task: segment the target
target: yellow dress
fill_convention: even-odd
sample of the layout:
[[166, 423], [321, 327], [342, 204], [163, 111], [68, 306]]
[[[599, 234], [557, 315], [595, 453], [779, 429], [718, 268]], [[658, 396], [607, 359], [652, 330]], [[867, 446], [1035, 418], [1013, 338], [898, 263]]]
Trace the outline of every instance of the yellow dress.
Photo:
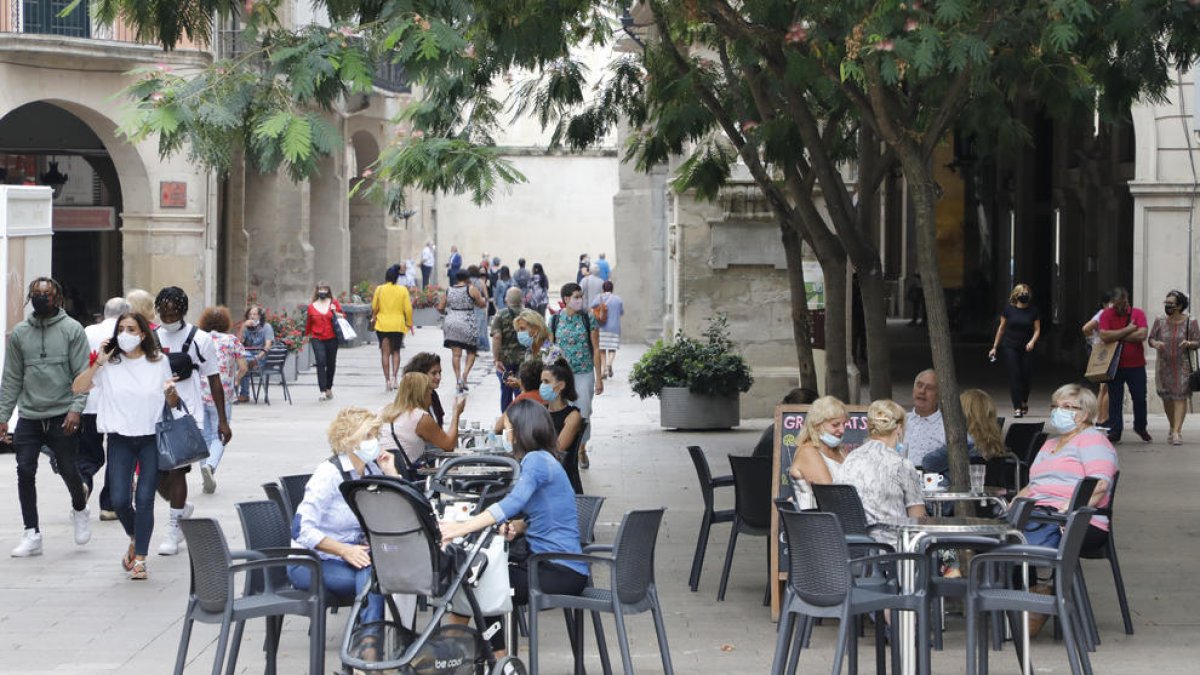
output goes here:
[[376, 288], [374, 294], [372, 302], [372, 310], [375, 317], [375, 331], [383, 333], [407, 333], [409, 328], [412, 324], [412, 305], [408, 289], [404, 286], [392, 283], [384, 283]]

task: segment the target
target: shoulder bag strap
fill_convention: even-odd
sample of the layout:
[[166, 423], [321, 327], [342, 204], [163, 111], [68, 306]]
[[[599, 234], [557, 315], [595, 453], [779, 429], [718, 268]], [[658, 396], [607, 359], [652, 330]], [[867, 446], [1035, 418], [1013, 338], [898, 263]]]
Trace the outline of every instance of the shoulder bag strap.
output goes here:
[[394, 419], [389, 425], [389, 429], [393, 439], [397, 447], [397, 451], [394, 456], [399, 464], [400, 473], [406, 478], [411, 480], [413, 471], [411, 464], [407, 456], [404, 448], [402, 444], [399, 440], [394, 429]]
[[[185, 354], [189, 354], [195, 338], [198, 328], [193, 325], [186, 340], [182, 346], [181, 352]], [[200, 363], [206, 362], [206, 360], [197, 348], [196, 355]]]

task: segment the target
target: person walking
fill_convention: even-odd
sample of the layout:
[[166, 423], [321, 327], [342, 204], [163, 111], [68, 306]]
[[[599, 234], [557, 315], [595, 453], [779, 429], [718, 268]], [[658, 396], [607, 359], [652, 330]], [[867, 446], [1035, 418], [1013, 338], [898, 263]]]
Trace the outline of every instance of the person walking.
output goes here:
[[63, 308], [62, 288], [55, 279], [40, 276], [30, 283], [26, 297], [34, 312], [14, 327], [8, 338], [2, 381], [0, 385], [0, 438], [8, 434], [8, 421], [17, 407], [20, 412], [13, 435], [18, 481], [18, 495], [24, 527], [21, 542], [10, 552], [13, 557], [41, 556], [43, 543], [39, 520], [36, 473], [42, 448], [47, 447], [57, 464], [59, 474], [71, 497], [75, 544], [84, 546], [91, 538], [86, 488], [79, 472], [77, 457], [81, 416], [87, 396], [72, 392], [72, 381], [88, 367], [89, 354], [87, 338], [82, 326], [68, 316]]
[[427, 240], [420, 254], [420, 265], [422, 278], [421, 283], [421, 288], [423, 289], [428, 286], [435, 264], [435, 250], [432, 240]]
[[451, 253], [447, 263], [447, 270], [448, 272], [447, 283], [450, 284], [454, 283], [458, 272], [462, 267], [463, 259], [456, 245], [451, 245]]
[[607, 261], [605, 252], [601, 252], [595, 265], [593, 271], [602, 281], [609, 281], [611, 274], [611, 264]]
[[549, 304], [549, 281], [541, 263], [534, 262], [532, 267], [532, 271], [525, 299], [525, 306], [541, 313], [544, 318]]
[[477, 323], [474, 313], [474, 309], [485, 306], [486, 301], [474, 285], [468, 284], [469, 276], [467, 271], [459, 270], [454, 283], [439, 300], [437, 309], [446, 315], [443, 323], [444, 347], [451, 350], [452, 364], [456, 379], [456, 393], [462, 393], [468, 390], [467, 378], [474, 364], [478, 348]]
[[[225, 419], [231, 419], [234, 393], [238, 383], [246, 374], [248, 367], [244, 348], [237, 336], [230, 333], [231, 317], [228, 308], [221, 306], [205, 308], [198, 323], [200, 329], [208, 332], [213, 342], [217, 356], [219, 376], [223, 392]], [[201, 380], [202, 399], [204, 406], [204, 437], [209, 449], [209, 457], [200, 462], [203, 493], [214, 494], [216, 487], [215, 475], [225, 448], [217, 433], [218, 416], [211, 388], [207, 380]]]
[[488, 337], [488, 303], [490, 295], [488, 284], [488, 271], [480, 266], [471, 266], [467, 269], [471, 277], [471, 283], [484, 300], [484, 305], [475, 307], [473, 311], [476, 328], [477, 350], [485, 352], [490, 351], [490, 341]]
[[495, 371], [500, 384], [500, 409], [503, 414], [513, 399], [519, 392], [519, 382], [518, 371], [526, 351], [518, 339], [514, 322], [523, 309], [521, 289], [511, 285], [502, 299], [505, 308], [498, 311], [491, 324], [492, 341], [495, 346]]
[[493, 301], [495, 313], [504, 309], [506, 303], [507, 291], [511, 288], [515, 286], [510, 270], [508, 266], [501, 266], [496, 274], [496, 278], [493, 284], [493, 293], [494, 297]]
[[[565, 304], [563, 311], [553, 317], [549, 328], [552, 339], [563, 351], [574, 375], [575, 388], [578, 398], [576, 404], [585, 420], [591, 422], [593, 396], [602, 394], [604, 370], [599, 342], [599, 326], [591, 319], [591, 313], [584, 308], [582, 290], [577, 283], [563, 284], [561, 294]], [[586, 446], [591, 434], [591, 426], [589, 422], [580, 440], [579, 455], [580, 467], [587, 469], [590, 465]]]
[[1031, 304], [1032, 294], [1029, 285], [1021, 283], [1014, 286], [1010, 294], [1008, 303], [1002, 311], [989, 358], [994, 361], [999, 353], [1007, 372], [1014, 418], [1022, 418], [1028, 413], [1028, 401], [1032, 371], [1032, 355], [1041, 332], [1040, 316], [1036, 307]]
[[333, 298], [331, 288], [328, 283], [322, 281], [315, 286], [313, 298], [306, 309], [305, 334], [309, 336], [309, 342], [313, 352], [317, 372], [318, 386], [320, 391], [319, 400], [328, 400], [332, 398], [332, 389], [336, 367], [338, 347], [337, 333], [334, 326], [337, 319], [344, 316], [339, 302]]
[[1134, 417], [1133, 430], [1147, 444], [1153, 440], [1147, 429], [1146, 378], [1144, 349], [1143, 344], [1147, 336], [1147, 321], [1143, 310], [1132, 306], [1127, 290], [1118, 286], [1111, 292], [1111, 306], [1102, 312], [1099, 325], [1101, 340], [1106, 343], [1121, 342], [1121, 350], [1115, 376], [1109, 384], [1108, 440], [1114, 444], [1120, 441], [1123, 429], [1123, 408], [1125, 387], [1129, 387]]
[[607, 280], [603, 282], [601, 295], [596, 298], [591, 305], [592, 312], [599, 326], [599, 345], [603, 354], [604, 374], [606, 378], [612, 378], [616, 353], [620, 346], [621, 326], [621, 318], [624, 312], [623, 300], [613, 292], [614, 286], [613, 281]]
[[[89, 495], [94, 493], [94, 477], [106, 464], [105, 437], [97, 429], [97, 413], [100, 396], [97, 392], [89, 395], [81, 417], [81, 425], [79, 435], [78, 463], [80, 474]], [[129, 310], [129, 303], [122, 297], [109, 298], [105, 304], [101, 321], [84, 328], [90, 352], [98, 355], [103, 341], [111, 338], [115, 331], [118, 318]], [[117, 516], [112, 505], [108, 478], [106, 469], [104, 486], [99, 494], [100, 521], [116, 520]]]
[[584, 306], [589, 309], [594, 306], [594, 302], [603, 292], [603, 282], [591, 266], [582, 270], [583, 276], [580, 284], [583, 294]]
[[1180, 291], [1171, 290], [1164, 299], [1164, 315], [1156, 319], [1149, 333], [1147, 344], [1157, 350], [1155, 374], [1156, 378], [1156, 391], [1161, 399], [1170, 425], [1169, 442], [1174, 446], [1182, 445], [1181, 430], [1191, 396], [1190, 377], [1193, 371], [1191, 352], [1200, 347], [1200, 325], [1186, 313], [1189, 303], [1187, 296]]
[[[176, 408], [181, 401], [168, 360], [163, 355], [148, 323], [139, 313], [123, 313], [118, 319], [113, 333], [102, 342], [99, 353], [90, 366], [75, 378], [72, 390], [78, 394], [98, 395], [97, 424], [100, 432], [107, 433], [114, 508], [130, 541], [121, 564], [133, 580], [147, 580], [146, 558], [154, 525], [155, 492], [159, 476], [156, 425], [163, 415], [164, 404]], [[136, 472], [136, 497], [131, 500]]]
[[400, 283], [399, 266], [393, 265], [385, 273], [385, 283], [375, 288], [371, 306], [372, 310], [371, 322], [375, 329], [379, 345], [386, 390], [391, 391], [396, 388], [405, 336], [413, 327], [413, 311], [411, 299], [408, 289]]
[[528, 290], [529, 284], [532, 274], [526, 267], [526, 261], [523, 257], [518, 259], [518, 268], [513, 274], [513, 280], [516, 284], [523, 292]]
[[[248, 307], [244, 314], [244, 318], [238, 333], [238, 339], [242, 344], [246, 354], [248, 370], [260, 372], [267, 355], [274, 343], [275, 338], [273, 326], [266, 320], [266, 310], [260, 305], [255, 304]], [[250, 399], [249, 395], [250, 377], [243, 377], [240, 382], [239, 394], [237, 399], [238, 403], [247, 403]]]
[[[185, 355], [187, 359], [169, 359], [172, 372], [177, 381], [176, 389], [187, 410], [194, 418], [202, 434], [206, 433], [206, 424], [200, 379], [207, 379], [217, 415], [217, 436], [222, 444], [227, 445], [232, 437], [226, 413], [224, 388], [220, 378], [219, 363], [215, 346], [209, 334], [185, 321], [190, 299], [180, 287], [169, 286], [161, 289], [155, 300], [155, 306], [162, 324], [153, 332], [163, 353]], [[187, 475], [191, 470], [191, 465], [158, 473], [158, 493], [170, 502], [170, 520], [158, 550], [158, 555], [176, 555], [184, 539], [177, 520], [191, 516], [194, 507], [187, 502], [188, 492]]]

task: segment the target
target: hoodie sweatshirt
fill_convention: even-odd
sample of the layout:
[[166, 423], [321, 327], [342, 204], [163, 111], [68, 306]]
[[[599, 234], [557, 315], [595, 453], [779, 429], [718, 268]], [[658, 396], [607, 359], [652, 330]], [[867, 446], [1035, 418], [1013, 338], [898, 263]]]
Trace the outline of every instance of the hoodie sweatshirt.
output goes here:
[[73, 394], [71, 387], [73, 380], [89, 366], [89, 347], [85, 332], [80, 324], [60, 309], [54, 316], [43, 318], [31, 316], [14, 327], [8, 339], [2, 382], [0, 386], [0, 421], [7, 422], [11, 417], [15, 407], [19, 407], [21, 418], [39, 420], [51, 418], [71, 412], [81, 412], [86, 404], [87, 394]]

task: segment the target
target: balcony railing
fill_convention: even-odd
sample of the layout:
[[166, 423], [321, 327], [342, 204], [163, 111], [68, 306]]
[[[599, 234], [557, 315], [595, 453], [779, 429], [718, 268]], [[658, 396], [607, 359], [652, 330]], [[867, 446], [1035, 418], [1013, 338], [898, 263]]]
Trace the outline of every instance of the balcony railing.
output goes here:
[[[0, 0], [0, 33], [37, 34], [138, 44], [151, 44], [138, 39], [135, 30], [121, 21], [111, 26], [98, 25], [91, 17], [89, 0], [83, 0], [66, 18], [58, 15], [70, 4], [72, 0]], [[192, 50], [199, 48], [186, 38], [181, 40], [175, 49]]]

